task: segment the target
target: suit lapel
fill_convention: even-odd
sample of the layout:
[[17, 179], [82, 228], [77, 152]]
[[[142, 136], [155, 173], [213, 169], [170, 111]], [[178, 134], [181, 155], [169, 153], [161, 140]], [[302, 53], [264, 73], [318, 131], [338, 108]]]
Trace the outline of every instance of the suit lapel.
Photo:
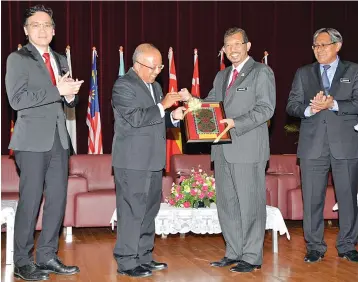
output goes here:
[[329, 92], [334, 96], [334, 94], [339, 86], [340, 82], [340, 78], [344, 76], [344, 74], [346, 71], [348, 67], [349, 66], [343, 63], [340, 59], [334, 76], [331, 85], [331, 87]]
[[[248, 61], [245, 63], [233, 85], [231, 86], [226, 96], [228, 97], [226, 98], [230, 98], [232, 94], [237, 92], [235, 90], [237, 86], [241, 84], [251, 71], [253, 68], [255, 61], [250, 57]], [[226, 94], [226, 91], [225, 92]]]
[[46, 76], [47, 76], [48, 80], [52, 83], [52, 79], [51, 78], [48, 70], [47, 69], [43, 59], [37, 49], [30, 43], [29, 43], [24, 46], [29, 52], [31, 57], [35, 60], [37, 65]]
[[58, 55], [58, 54], [51, 49], [50, 49], [53, 56], [55, 60], [57, 67], [59, 77], [60, 76], [64, 75], [61, 72], [62, 69]]
[[[142, 79], [138, 76], [136, 72], [131, 68], [129, 71], [129, 74], [136, 80], [137, 80], [139, 87], [141, 87], [144, 93], [146, 93], [150, 99], [153, 103], [154, 105], [154, 102], [151, 94], [150, 91], [147, 86]], [[153, 91], [155, 94], [153, 85], [152, 84], [153, 90]]]
[[230, 75], [233, 70], [232, 66], [231, 68], [229, 68], [225, 69], [224, 77], [223, 81], [222, 90], [222, 101], [224, 101], [226, 96], [227, 86], [228, 86], [228, 82]]

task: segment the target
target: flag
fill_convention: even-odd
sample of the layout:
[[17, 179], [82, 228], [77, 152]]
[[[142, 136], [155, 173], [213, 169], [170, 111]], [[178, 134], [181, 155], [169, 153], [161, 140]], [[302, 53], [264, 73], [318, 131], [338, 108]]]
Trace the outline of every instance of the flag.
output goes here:
[[[266, 51], [264, 51], [264, 56], [261, 61], [263, 63], [267, 65], [268, 65], [268, 57], [269, 53]], [[271, 123], [271, 122], [269, 119], [267, 122], [268, 127], [270, 127]]]
[[[180, 128], [168, 128], [167, 130], [166, 153], [166, 171], [169, 172], [170, 170], [170, 160], [172, 155], [177, 154], [182, 154], [182, 141]], [[170, 47], [168, 56], [169, 62], [169, 91], [167, 92], [178, 92], [176, 73], [172, 47]]]
[[191, 92], [192, 96], [200, 98], [200, 93], [199, 76], [199, 66], [197, 50], [198, 49], [194, 49], [194, 68], [192, 82], [192, 87]]
[[[11, 110], [11, 114], [10, 129], [10, 142], [13, 134], [15, 121], [15, 112], [12, 108]], [[14, 153], [12, 149], [9, 149], [9, 157], [14, 156]], [[21, 43], [20, 45], [19, 43], [18, 46], [17, 50], [20, 50], [22, 47]]]
[[99, 98], [97, 78], [97, 71], [96, 64], [97, 52], [95, 47], [93, 47], [92, 56], [92, 66], [90, 88], [88, 106], [86, 122], [89, 128], [88, 141], [88, 154], [103, 154], [102, 138], [101, 125], [100, 113], [99, 102]]
[[[77, 145], [76, 126], [76, 122], [75, 107], [71, 108], [65, 105], [64, 106], [64, 110], [66, 118], [66, 125], [71, 141], [74, 154], [76, 154], [77, 150]], [[67, 61], [69, 69], [69, 77], [73, 78], [72, 73], [71, 55], [70, 50], [70, 46], [66, 46], [66, 53]]]
[[123, 76], [125, 73], [124, 59], [123, 54], [123, 48], [121, 45], [119, 51], [120, 60], [119, 69], [118, 76]]
[[223, 52], [224, 47], [222, 47], [222, 48], [219, 52], [218, 56], [220, 56], [220, 71], [225, 69], [226, 67], [224, 61], [224, 50]]
[[263, 63], [267, 65], [268, 65], [268, 55], [269, 55], [267, 51], [264, 51], [264, 56], [261, 61]]
[[[14, 129], [14, 117], [12, 117], [10, 124], [10, 140], [11, 140]], [[13, 156], [14, 154], [13, 150], [11, 149], [9, 149], [9, 156]], [[14, 115], [14, 111], [12, 109], [12, 115]]]

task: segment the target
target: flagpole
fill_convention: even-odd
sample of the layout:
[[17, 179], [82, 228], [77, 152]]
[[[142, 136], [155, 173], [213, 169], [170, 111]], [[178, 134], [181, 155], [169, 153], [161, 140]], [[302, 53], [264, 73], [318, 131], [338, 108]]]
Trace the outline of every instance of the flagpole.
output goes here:
[[[72, 147], [74, 155], [75, 154], [77, 154], [77, 144], [76, 123], [76, 119], [75, 108], [73, 107], [71, 108], [65, 105], [64, 110], [66, 118], [66, 125], [68, 133], [70, 137]], [[73, 78], [72, 65], [71, 58], [70, 47], [71, 46], [67, 45], [65, 53], [66, 53], [66, 55], [69, 71], [69, 77]]]
[[120, 46], [119, 51], [120, 62], [119, 67], [118, 76], [123, 76], [125, 73], [124, 58], [123, 46]]

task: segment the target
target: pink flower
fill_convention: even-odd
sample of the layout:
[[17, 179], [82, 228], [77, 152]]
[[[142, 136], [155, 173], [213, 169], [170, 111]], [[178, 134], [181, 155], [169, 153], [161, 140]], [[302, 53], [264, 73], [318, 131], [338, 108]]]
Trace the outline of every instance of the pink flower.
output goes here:
[[195, 181], [193, 184], [192, 182], [192, 187], [196, 187], [197, 185], [197, 183]]
[[189, 208], [191, 206], [190, 202], [184, 202], [183, 205], [185, 208]]
[[214, 196], [214, 192], [210, 191], [212, 192], [208, 192], [207, 196], [210, 198], [212, 198]]
[[193, 197], [194, 196], [198, 193], [193, 189], [191, 189], [190, 193]]
[[201, 193], [199, 196], [200, 199], [203, 199], [205, 197], [205, 193]]
[[204, 184], [202, 188], [203, 191], [208, 191], [208, 187], [207, 184]]
[[169, 204], [172, 206], [174, 206], [176, 202], [175, 201], [174, 199], [169, 199]]
[[184, 176], [180, 176], [179, 181], [180, 184], [184, 179], [185, 181], [185, 177]]

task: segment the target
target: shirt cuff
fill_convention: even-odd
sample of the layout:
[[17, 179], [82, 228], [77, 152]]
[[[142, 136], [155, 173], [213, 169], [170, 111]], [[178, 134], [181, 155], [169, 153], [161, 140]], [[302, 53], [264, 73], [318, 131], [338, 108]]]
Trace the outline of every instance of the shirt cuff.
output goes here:
[[304, 115], [306, 116], [304, 117], [309, 117], [315, 114], [311, 113], [311, 106], [308, 106], [305, 110]]
[[181, 120], [177, 120], [173, 118], [172, 113], [174, 112], [171, 112], [170, 115], [171, 120], [172, 124], [176, 127], [178, 127], [178, 125], [180, 121]]
[[74, 94], [72, 98], [68, 98], [66, 95], [65, 98], [67, 102], [68, 104], [69, 102], [69, 104], [75, 100], [75, 98]]
[[157, 105], [160, 111], [160, 112], [162, 119], [165, 115], [165, 113], [163, 105], [160, 103], [157, 104]]
[[329, 110], [334, 111], [339, 111], [339, 109], [338, 104], [336, 100], [333, 100], [334, 104]]

